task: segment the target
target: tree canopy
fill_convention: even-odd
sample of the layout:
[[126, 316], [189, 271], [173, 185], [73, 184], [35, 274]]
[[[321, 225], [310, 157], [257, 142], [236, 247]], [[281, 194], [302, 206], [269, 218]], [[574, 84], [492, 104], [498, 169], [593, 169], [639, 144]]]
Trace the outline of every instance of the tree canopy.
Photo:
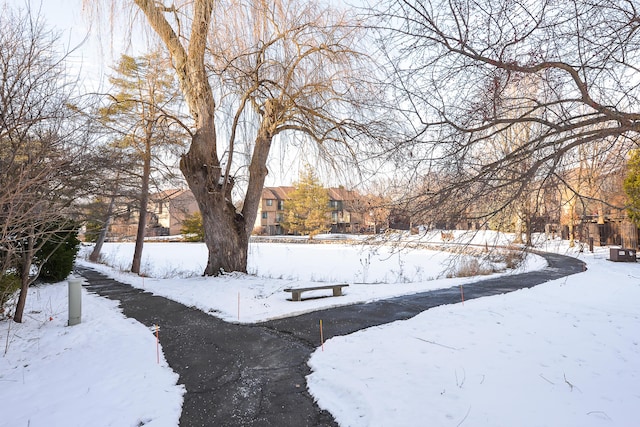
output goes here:
[[[122, 55], [109, 79], [113, 87], [113, 93], [109, 97], [109, 102], [100, 110], [102, 123], [115, 134], [114, 149], [122, 155], [131, 157], [135, 170], [125, 171], [134, 181], [140, 183], [140, 189], [137, 195], [139, 212], [137, 233], [131, 271], [135, 273], [140, 273], [142, 253], [147, 224], [149, 194], [152, 178], [152, 167], [157, 164], [164, 165], [162, 160], [167, 153], [184, 146], [184, 135], [177, 123], [176, 112], [179, 107], [179, 93], [173, 74], [170, 70], [168, 59], [163, 57], [161, 52], [157, 50], [139, 57]], [[171, 175], [171, 168], [155, 167], [154, 170]]]
[[[205, 274], [214, 275], [224, 271], [246, 271], [249, 235], [253, 229], [268, 168], [267, 164], [274, 138], [290, 134], [302, 135], [302, 141], [314, 144], [333, 161], [346, 158], [356, 159], [362, 145], [377, 140], [369, 136], [384, 127], [387, 118], [370, 110], [380, 92], [366, 80], [373, 73], [372, 62], [360, 47], [364, 27], [358, 19], [320, 2], [296, 2], [281, 0], [270, 2], [241, 1], [228, 3], [209, 0], [180, 1], [167, 5], [154, 0], [104, 1], [111, 4], [135, 5], [148, 26], [152, 28], [169, 57], [192, 121], [187, 125], [192, 141], [180, 161], [180, 168], [197, 202], [202, 216], [205, 239], [209, 254]], [[98, 2], [87, 2], [89, 6], [99, 9]], [[242, 199], [235, 204], [234, 195], [242, 194]]]
[[634, 222], [636, 225], [640, 225], [640, 151], [636, 149], [631, 152], [627, 167], [627, 175], [623, 184], [625, 192], [629, 199], [627, 208], [627, 212], [630, 220]]
[[322, 185], [312, 169], [308, 167], [301, 174], [299, 180], [294, 186], [294, 190], [288, 194], [288, 198], [284, 203], [285, 217], [282, 223], [283, 228], [289, 233], [308, 235], [311, 238], [318, 234], [328, 231], [330, 227], [330, 215], [331, 209], [329, 205], [330, 199], [327, 191]]
[[[634, 2], [622, 0], [606, 0], [595, 2], [546, 0], [534, 2], [497, 2], [489, 0], [470, 0], [461, 2], [393, 0], [379, 16], [383, 19], [381, 45], [391, 59], [392, 74], [389, 83], [395, 87], [399, 104], [416, 130], [406, 139], [407, 166], [419, 175], [431, 174], [439, 177], [439, 185], [427, 189], [422, 207], [436, 213], [440, 206], [454, 200], [462, 217], [486, 218], [501, 211], [524, 193], [538, 193], [552, 181], [562, 182], [567, 172], [578, 166], [576, 150], [592, 142], [607, 141], [627, 150], [634, 146], [640, 127], [640, 93], [637, 64], [640, 57], [640, 14]], [[512, 146], [495, 157], [492, 142], [513, 132], [523, 124], [530, 130], [526, 143]], [[478, 209], [476, 200], [488, 197], [495, 198], [492, 209]]]

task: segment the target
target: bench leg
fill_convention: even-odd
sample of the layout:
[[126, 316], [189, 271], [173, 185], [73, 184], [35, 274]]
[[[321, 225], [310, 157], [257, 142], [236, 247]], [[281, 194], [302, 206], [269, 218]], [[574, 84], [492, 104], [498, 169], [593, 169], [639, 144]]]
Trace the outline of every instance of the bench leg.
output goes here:
[[292, 291], [292, 301], [301, 301], [301, 292]]

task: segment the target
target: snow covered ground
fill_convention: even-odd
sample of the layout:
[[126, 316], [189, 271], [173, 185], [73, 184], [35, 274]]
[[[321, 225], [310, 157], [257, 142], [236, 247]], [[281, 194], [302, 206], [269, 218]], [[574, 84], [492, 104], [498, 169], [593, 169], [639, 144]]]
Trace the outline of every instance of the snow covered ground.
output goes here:
[[[303, 313], [323, 308], [369, 301], [428, 290], [455, 286], [476, 280], [476, 278], [446, 278], [447, 273], [460, 262], [460, 258], [453, 258], [449, 252], [381, 246], [338, 244], [303, 244], [257, 243], [250, 246], [248, 269], [253, 275], [233, 274], [215, 278], [202, 276], [207, 254], [203, 243], [146, 243], [144, 249], [142, 273], [148, 277], [140, 277], [126, 272], [130, 267], [134, 247], [133, 243], [106, 243], [102, 250], [103, 258], [108, 265], [94, 264], [79, 260], [79, 264], [94, 268], [133, 286], [193, 306], [229, 321], [244, 323], [250, 323]], [[314, 283], [348, 283], [344, 297], [314, 299], [295, 304], [286, 299], [292, 295], [282, 290], [291, 287], [303, 287]], [[541, 257], [529, 255], [519, 271], [538, 269], [546, 265]], [[327, 290], [304, 293], [303, 298], [327, 295]]]
[[330, 411], [342, 426], [407, 426], [418, 425], [451, 426], [629, 426], [638, 426], [637, 410], [640, 402], [640, 265], [607, 262], [608, 252], [599, 249], [595, 254], [579, 254], [589, 264], [587, 272], [547, 283], [531, 289], [434, 308], [411, 319], [362, 331], [325, 342], [324, 351], [316, 351], [309, 362], [314, 372], [308, 378], [309, 388], [321, 407]]
[[67, 282], [30, 288], [24, 322], [0, 321], [0, 345], [0, 427], [99, 426], [177, 426], [181, 412], [184, 388], [175, 384], [179, 377], [167, 365], [161, 352], [158, 359], [155, 335], [143, 325], [122, 315], [115, 302], [83, 292], [81, 323], [68, 328], [67, 284]]
[[[410, 320], [397, 322], [330, 340], [311, 357], [310, 390], [322, 407], [328, 409], [342, 426], [468, 425], [473, 426], [636, 426], [632, 411], [640, 404], [640, 265], [609, 262], [607, 248], [594, 253], [573, 253], [588, 262], [587, 272], [518, 292], [432, 309]], [[25, 323], [0, 322], [0, 399], [3, 403], [0, 425], [15, 426], [149, 425], [174, 427], [179, 419], [183, 389], [176, 385], [177, 378], [161, 356], [157, 363], [155, 335], [150, 330], [122, 316], [116, 304], [83, 291], [83, 323], [67, 328], [66, 284], [57, 284], [31, 289]], [[443, 253], [414, 250], [396, 253], [380, 247], [372, 252], [359, 246], [262, 244], [252, 245], [249, 267], [256, 276], [230, 275], [219, 278], [201, 278], [205, 249], [199, 244], [156, 243], [145, 245], [145, 279], [120, 272], [130, 261], [133, 244], [110, 244], [105, 246], [105, 259], [116, 268], [101, 265], [100, 269], [123, 281], [169, 297], [234, 322], [253, 322], [336, 304], [370, 300], [463, 283], [466, 279], [443, 279], [451, 260]], [[349, 282], [345, 297], [289, 302], [283, 288], [312, 281]], [[565, 243], [556, 241], [547, 250], [568, 253]], [[540, 268], [539, 258], [530, 258], [527, 269]]]

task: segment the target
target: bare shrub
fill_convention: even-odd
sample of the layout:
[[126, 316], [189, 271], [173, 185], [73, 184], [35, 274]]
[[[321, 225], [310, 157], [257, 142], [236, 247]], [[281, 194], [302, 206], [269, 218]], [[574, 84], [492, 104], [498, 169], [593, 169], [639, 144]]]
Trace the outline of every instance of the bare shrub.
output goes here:
[[507, 269], [516, 269], [521, 265], [524, 260], [526, 255], [525, 252], [519, 251], [508, 251], [504, 253], [504, 262]]
[[458, 262], [452, 266], [447, 274], [446, 278], [465, 277], [469, 277], [483, 275], [487, 275], [493, 273], [495, 270], [485, 263], [482, 263], [478, 258], [472, 257], [461, 257]]

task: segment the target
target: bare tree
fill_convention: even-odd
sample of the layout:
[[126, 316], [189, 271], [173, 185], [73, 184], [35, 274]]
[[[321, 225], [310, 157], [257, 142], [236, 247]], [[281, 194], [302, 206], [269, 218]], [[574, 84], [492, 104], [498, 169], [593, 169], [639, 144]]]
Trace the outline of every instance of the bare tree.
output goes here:
[[117, 146], [122, 155], [130, 156], [143, 166], [140, 175], [141, 186], [138, 199], [139, 205], [138, 227], [131, 271], [135, 273], [140, 273], [142, 253], [147, 224], [149, 196], [152, 174], [152, 161], [162, 157], [160, 151], [172, 145], [178, 147], [182, 146], [184, 136], [178, 132], [174, 111], [178, 109], [178, 90], [169, 69], [169, 61], [161, 56], [161, 52], [157, 51], [136, 58], [123, 54], [115, 69], [115, 74], [110, 77], [110, 82], [114, 87], [114, 91], [105, 107], [101, 110], [103, 121], [108, 127], [118, 133]]
[[104, 115], [98, 111], [104, 106], [99, 106], [97, 111], [91, 115], [95, 130], [93, 134], [98, 136], [102, 141], [96, 144], [96, 160], [93, 172], [94, 182], [88, 192], [89, 197], [82, 206], [82, 216], [86, 223], [88, 234], [94, 233], [98, 230], [94, 247], [89, 259], [95, 262], [99, 260], [103, 244], [107, 238], [110, 227], [115, 219], [124, 217], [134, 201], [139, 199], [141, 175], [139, 171], [140, 158], [125, 152], [119, 144], [121, 133], [104, 126]]
[[83, 162], [76, 162], [85, 152], [83, 144], [86, 134], [82, 135], [78, 122], [73, 119], [79, 109], [72, 96], [74, 82], [68, 78], [62, 63], [64, 56], [57, 53], [56, 35], [46, 29], [40, 17], [34, 16], [28, 11], [15, 11], [5, 6], [2, 10], [3, 24], [0, 28], [0, 277], [12, 275], [20, 277], [21, 288], [14, 316], [15, 322], [21, 322], [29, 285], [37, 278], [43, 263], [53, 253], [37, 254], [47, 243], [62, 244], [58, 236], [70, 227], [71, 213], [69, 208], [77, 195], [74, 191], [82, 184]]
[[[435, 207], [449, 199], [471, 212], [478, 199], [490, 197], [494, 199], [493, 208], [476, 213], [478, 217], [487, 218], [505, 209], [524, 194], [539, 192], [552, 179], [575, 167], [573, 151], [586, 144], [606, 140], [628, 148], [640, 129], [640, 88], [637, 84], [640, 35], [640, 15], [636, 2], [625, 0], [578, 1], [498, 2], [487, 0], [439, 1], [395, 0], [377, 16], [383, 19], [384, 50], [392, 60], [394, 85], [408, 116], [416, 126], [415, 138], [408, 140], [413, 156], [412, 166], [428, 164], [424, 169], [445, 178], [428, 199], [427, 207]], [[531, 131], [526, 142], [494, 157], [489, 155], [490, 141], [506, 136], [525, 124]], [[537, 91], [511, 91], [512, 84], [525, 79], [537, 82]]]
[[[102, 248], [106, 240], [109, 227], [113, 220], [116, 200], [115, 194], [108, 197], [108, 202], [106, 205], [106, 211], [99, 218], [102, 222], [99, 233], [96, 237], [94, 248], [89, 256], [89, 260], [93, 262], [97, 262], [99, 261]], [[97, 222], [95, 218], [93, 218], [93, 222]]]
[[[514, 170], [508, 169], [502, 171], [504, 178], [515, 183], [503, 188], [498, 198], [498, 205], [504, 200], [512, 199], [510, 204], [502, 207], [502, 216], [507, 224], [500, 224], [494, 228], [515, 232], [514, 243], [523, 243], [522, 234], [526, 234], [526, 241], [527, 245], [532, 245], [532, 220], [538, 209], [536, 183], [526, 180], [521, 183], [521, 174], [529, 168], [534, 158], [525, 158], [519, 163], [519, 168]], [[487, 140], [488, 144], [481, 152], [481, 156], [486, 160], [495, 162], [528, 145], [531, 139], [536, 137], [539, 129], [535, 121], [523, 120], [498, 133], [492, 138]], [[500, 115], [512, 119], [526, 117], [532, 106], [532, 100], [537, 96], [540, 84], [536, 76], [526, 75], [519, 79], [514, 79], [503, 89], [507, 95], [500, 108], [502, 111]], [[516, 197], [510, 195], [514, 193], [520, 195]]]
[[[357, 73], [360, 68], [358, 61], [364, 58], [354, 48], [359, 28], [358, 22], [347, 22], [345, 17], [314, 3], [249, 1], [216, 2], [212, 0], [195, 0], [191, 2], [177, 2], [169, 6], [160, 1], [133, 0], [168, 51], [193, 122], [190, 148], [181, 158], [180, 167], [199, 205], [202, 216], [209, 256], [205, 274], [214, 275], [224, 271], [246, 271], [249, 235], [253, 229], [262, 188], [268, 171], [266, 167], [273, 139], [287, 132], [303, 134], [328, 150], [338, 145], [350, 155], [357, 151], [356, 142], [368, 129], [353, 119], [363, 112], [358, 107], [367, 90], [364, 85], [356, 86], [349, 73]], [[239, 211], [234, 204], [232, 194], [239, 170], [247, 178]], [[239, 135], [239, 123], [249, 123], [254, 131]], [[237, 156], [238, 136], [242, 136], [244, 156]], [[222, 119], [227, 111], [231, 111], [229, 120]]]
[[574, 245], [574, 227], [578, 222], [595, 220], [598, 224], [604, 224], [606, 219], [606, 211], [611, 210], [621, 212], [626, 203], [623, 193], [622, 183], [627, 155], [631, 144], [621, 144], [614, 138], [605, 139], [584, 144], [578, 147], [569, 154], [571, 168], [567, 168], [564, 172], [558, 175], [558, 185], [562, 198], [562, 213], [561, 224], [569, 226], [569, 236], [570, 246]]

